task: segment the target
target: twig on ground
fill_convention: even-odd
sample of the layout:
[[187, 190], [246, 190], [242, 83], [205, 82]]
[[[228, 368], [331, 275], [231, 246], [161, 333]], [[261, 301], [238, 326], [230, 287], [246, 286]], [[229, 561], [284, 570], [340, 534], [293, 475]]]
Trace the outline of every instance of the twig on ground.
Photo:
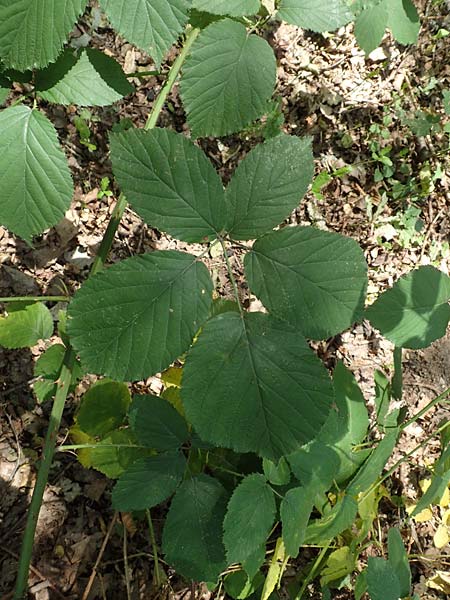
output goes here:
[[115, 512], [109, 526], [101, 547], [89, 579], [83, 594], [81, 600], [87, 600], [94, 581], [97, 574], [97, 570], [101, 561], [107, 545], [110, 536], [117, 519], [119, 513]]

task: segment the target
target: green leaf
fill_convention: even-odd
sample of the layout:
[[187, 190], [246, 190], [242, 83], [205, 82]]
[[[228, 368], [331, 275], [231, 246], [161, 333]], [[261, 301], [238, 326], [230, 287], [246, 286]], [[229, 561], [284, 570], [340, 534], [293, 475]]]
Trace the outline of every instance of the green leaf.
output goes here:
[[278, 537], [275, 548], [272, 556], [261, 595], [261, 600], [269, 600], [273, 597], [273, 593], [282, 576], [283, 572], [286, 567], [285, 559], [287, 563], [286, 553], [282, 537]]
[[165, 369], [188, 348], [199, 328], [208, 316], [211, 301], [212, 283], [208, 270], [192, 255], [175, 251], [156, 251], [149, 254], [129, 258], [90, 278], [75, 294], [68, 311], [68, 329], [73, 345], [80, 355], [82, 363], [90, 372], [107, 375], [118, 380], [138, 380], [148, 377]]
[[265, 560], [266, 548], [266, 541], [260, 545], [261, 546], [256, 547], [252, 553], [242, 562], [242, 566], [244, 570], [247, 574], [250, 579], [254, 578]]
[[86, 6], [88, 0], [0, 0], [0, 58], [7, 67], [23, 71], [30, 68], [39, 68], [45, 66], [56, 59], [63, 45], [76, 22]]
[[99, 0], [100, 5], [107, 15], [114, 28], [130, 42], [149, 54], [153, 58], [158, 70], [164, 57], [181, 33], [188, 20], [189, 1], [184, 0], [127, 0], [126, 4], [121, 0]]
[[270, 460], [265, 458], [263, 460], [263, 466], [264, 474], [269, 482], [275, 485], [281, 486], [289, 483], [291, 478], [291, 474], [289, 466], [285, 458], [281, 457], [277, 464]]
[[177, 572], [187, 578], [197, 581], [215, 581], [226, 566], [225, 551], [222, 541], [222, 525], [226, 509], [227, 493], [221, 484], [213, 478], [203, 474], [183, 482], [172, 501], [163, 532], [162, 548], [167, 562], [175, 568]]
[[268, 234], [256, 241], [251, 252], [245, 256], [245, 271], [251, 290], [274, 315], [298, 327], [307, 338], [324, 339], [336, 334], [349, 327], [362, 316], [367, 285], [367, 266], [361, 249], [355, 241], [338, 234], [309, 227], [288, 227]]
[[276, 77], [276, 63], [273, 50], [265, 40], [253, 34], [248, 35], [244, 26], [229, 19], [225, 19], [210, 25], [202, 31], [192, 47], [191, 53], [185, 62], [180, 87], [182, 99], [187, 112], [187, 119], [194, 137], [205, 136], [222, 136], [239, 131], [264, 114], [269, 100], [274, 90]]
[[320, 519], [314, 521], [308, 525], [306, 532], [305, 542], [309, 544], [319, 544], [324, 542], [328, 542], [353, 524], [357, 514], [358, 505], [355, 499], [350, 496], [346, 495], [340, 498], [329, 513]]
[[112, 504], [114, 509], [126, 512], [151, 508], [161, 503], [173, 494], [182, 480], [186, 465], [186, 460], [180, 452], [171, 454], [162, 454], [139, 459], [126, 469], [117, 482], [112, 493]]
[[390, 563], [382, 558], [369, 556], [368, 561], [367, 574], [366, 579], [368, 592], [372, 600], [398, 600], [400, 597], [400, 584], [396, 572]]
[[11, 88], [11, 83], [9, 79], [3, 75], [0, 70], [0, 106], [5, 103], [6, 100], [10, 92]]
[[250, 580], [246, 572], [242, 570], [229, 573], [224, 579], [224, 587], [227, 594], [232, 598], [238, 600], [243, 600], [254, 594], [257, 590], [261, 588], [264, 583], [264, 575], [259, 571], [254, 578]]
[[409, 44], [413, 44], [417, 42], [421, 24], [417, 10], [412, 0], [385, 0], [385, 4], [388, 10], [388, 27], [391, 31], [395, 39], [400, 43], [405, 45]]
[[131, 400], [130, 393], [126, 384], [108, 380], [101, 380], [92, 385], [83, 397], [81, 403], [77, 416], [77, 422], [82, 431], [91, 436], [103, 436], [119, 427], [124, 421]]
[[438, 503], [450, 481], [450, 444], [444, 450], [434, 467], [434, 472], [430, 486], [420, 499], [411, 515], [413, 516], [419, 513], [432, 503]]
[[49, 102], [65, 105], [75, 104], [81, 106], [105, 106], [113, 103], [133, 92], [134, 88], [128, 81], [119, 63], [99, 50], [91, 48], [85, 48], [77, 59], [72, 50], [66, 50], [55, 63], [36, 74], [36, 89], [39, 96]]
[[411, 589], [411, 572], [408, 560], [408, 555], [404, 546], [400, 532], [397, 528], [390, 528], [388, 532], [388, 561], [397, 577], [400, 585], [400, 597], [405, 597], [410, 595]]
[[367, 309], [366, 314], [373, 326], [380, 330], [382, 334], [398, 347], [417, 349], [426, 347], [436, 340], [444, 335], [450, 318], [450, 307], [448, 303], [450, 296], [450, 278], [439, 270], [431, 266], [422, 266], [399, 279], [392, 288], [382, 293], [375, 303]]
[[391, 383], [381, 370], [375, 370], [374, 374], [375, 392], [375, 397], [374, 399], [376, 411], [376, 420], [378, 425], [382, 428], [384, 428], [386, 423], [386, 418], [388, 414], [390, 404], [391, 392]]
[[314, 165], [310, 138], [302, 138], [280, 134], [279, 136], [259, 145], [241, 161], [226, 191], [226, 198], [230, 208], [229, 222], [227, 228], [231, 238], [241, 240], [253, 239], [268, 231], [283, 221], [298, 204], [305, 193], [312, 178]]
[[367, 571], [365, 570], [360, 572], [356, 579], [354, 588], [355, 600], [361, 600], [362, 596], [366, 593], [367, 589]]
[[226, 208], [222, 183], [218, 175], [204, 153], [184, 136], [166, 129], [154, 129], [150, 131], [131, 129], [125, 132], [111, 135], [111, 149], [113, 170], [120, 186], [134, 208], [146, 223], [184, 241], [191, 242], [204, 242], [215, 238], [225, 226], [226, 216]]
[[199, 10], [208, 12], [212, 14], [236, 17], [256, 14], [260, 7], [260, 0], [192, 0], [192, 7]]
[[282, 534], [287, 554], [296, 559], [300, 547], [304, 542], [306, 535], [306, 530], [313, 507], [314, 502], [307, 490], [303, 487], [298, 487], [290, 490], [285, 494], [280, 506], [280, 513], [282, 524]]
[[364, 50], [366, 54], [369, 54], [380, 45], [386, 29], [388, 21], [388, 12], [385, 3], [383, 2], [375, 5], [369, 6], [359, 14], [355, 22], [354, 32], [359, 46]]
[[149, 447], [154, 448], [159, 451], [174, 450], [180, 447], [188, 439], [189, 435], [186, 422], [173, 406], [168, 401], [156, 396], [150, 395], [143, 396], [134, 396], [129, 413], [130, 424], [134, 432], [139, 443]]
[[[38, 359], [35, 364], [34, 371], [34, 376], [41, 378], [33, 384], [33, 388], [39, 403], [50, 400], [56, 393], [57, 381], [59, 377], [64, 360], [66, 349], [62, 344], [54, 344], [47, 349]], [[78, 381], [84, 375], [78, 361], [76, 361], [72, 371], [72, 377], [69, 391], [73, 391]]]
[[51, 314], [47, 307], [42, 303], [27, 304], [26, 303], [9, 303], [7, 308], [8, 316], [0, 317], [0, 346], [11, 349], [18, 348], [30, 347], [36, 344], [40, 339], [47, 339], [52, 335], [54, 326]]
[[188, 353], [185, 365], [181, 393], [187, 416], [200, 436], [206, 441], [242, 452], [252, 451], [277, 462], [282, 455], [293, 451], [316, 436], [328, 416], [334, 396], [331, 382], [325, 369], [297, 330], [262, 313], [249, 313], [243, 318], [238, 314], [230, 312], [211, 319], [205, 325], [197, 341]]
[[71, 202], [73, 189], [70, 173], [65, 156], [59, 145], [56, 130], [48, 119], [40, 112], [21, 105], [0, 111], [0, 188], [2, 192], [2, 202], [0, 206], [0, 222], [14, 233], [29, 241], [33, 235], [41, 233], [46, 229], [54, 225], [63, 217]]
[[346, 4], [345, 0], [281, 0], [279, 10], [277, 14], [278, 18], [294, 25], [317, 32], [333, 31], [346, 24], [352, 20], [353, 16]]
[[241, 563], [251, 556], [255, 550], [265, 543], [274, 522], [276, 511], [276, 505], [274, 495], [264, 476], [260, 474], [252, 474], [243, 479], [241, 483], [236, 487], [229, 502], [223, 525], [224, 531], [223, 539], [227, 554], [228, 563]]

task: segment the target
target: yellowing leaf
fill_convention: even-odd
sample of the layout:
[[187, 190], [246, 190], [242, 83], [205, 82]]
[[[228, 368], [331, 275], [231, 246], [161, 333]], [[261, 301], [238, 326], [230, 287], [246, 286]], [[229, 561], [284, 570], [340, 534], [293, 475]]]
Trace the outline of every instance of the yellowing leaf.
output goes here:
[[164, 371], [161, 375], [161, 379], [166, 387], [170, 387], [172, 386], [177, 387], [181, 387], [181, 381], [183, 369], [179, 367], [170, 367]]
[[437, 590], [445, 594], [450, 594], [450, 573], [442, 571], [436, 571], [436, 574], [426, 582], [427, 587]]
[[261, 597], [261, 600], [268, 600], [280, 580], [285, 564], [285, 549], [282, 537], [278, 538], [276, 546], [267, 575]]
[[439, 505], [444, 508], [450, 506], [450, 491], [449, 487], [447, 487], [444, 492], [440, 500]]
[[[412, 518], [415, 521], [419, 523], [425, 522], [433, 518], [433, 514], [430, 508], [425, 508], [424, 510], [420, 512]], [[413, 512], [417, 504], [413, 504], [406, 508], [406, 510], [409, 516]]]
[[445, 524], [440, 524], [437, 529], [433, 537], [433, 542], [436, 548], [442, 548], [447, 545], [450, 541], [450, 537], [448, 528]]
[[424, 493], [427, 491], [431, 484], [431, 480], [432, 479], [428, 478], [419, 481], [419, 486], [422, 492]]
[[322, 572], [322, 576], [320, 580], [322, 586], [326, 585], [331, 582], [340, 579], [353, 572], [355, 565], [355, 555], [347, 545], [332, 552], [329, 556], [325, 567]]

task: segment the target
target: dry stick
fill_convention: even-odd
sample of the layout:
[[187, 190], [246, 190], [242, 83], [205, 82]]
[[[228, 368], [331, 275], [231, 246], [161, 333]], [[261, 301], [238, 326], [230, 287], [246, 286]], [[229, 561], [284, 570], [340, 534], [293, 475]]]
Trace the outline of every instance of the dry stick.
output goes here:
[[118, 516], [118, 512], [115, 512], [109, 526], [101, 547], [93, 568], [90, 577], [83, 593], [82, 600], [87, 600], [94, 581], [97, 574], [97, 570], [101, 561], [107, 545], [110, 536], [113, 528], [116, 522]]
[[127, 529], [125, 524], [122, 519], [123, 529], [123, 546], [124, 568], [125, 579], [127, 595], [127, 600], [131, 600], [131, 587], [129, 567], [128, 557], [127, 544]]

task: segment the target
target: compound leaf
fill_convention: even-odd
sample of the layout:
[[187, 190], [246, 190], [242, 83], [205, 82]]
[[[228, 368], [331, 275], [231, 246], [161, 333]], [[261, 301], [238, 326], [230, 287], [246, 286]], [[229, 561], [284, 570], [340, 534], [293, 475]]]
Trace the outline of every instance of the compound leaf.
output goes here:
[[124, 421], [131, 398], [130, 393], [126, 384], [109, 380], [101, 380], [92, 385], [83, 397], [81, 403], [77, 416], [77, 422], [82, 431], [91, 436], [102, 436], [118, 428]]
[[99, 0], [100, 5], [107, 15], [114, 28], [130, 42], [149, 54], [154, 60], [158, 69], [165, 55], [181, 33], [188, 20], [189, 3], [185, 0], [128, 0], [124, 4], [123, 0]]
[[450, 307], [448, 303], [450, 296], [450, 278], [433, 266], [422, 266], [402, 277], [389, 289], [380, 295], [376, 302], [367, 309], [366, 314], [371, 323], [388, 339], [397, 346], [406, 348], [417, 349], [426, 347], [436, 340], [444, 335], [450, 318]]
[[230, 216], [227, 228], [231, 237], [235, 239], [253, 239], [268, 231], [284, 220], [297, 205], [305, 193], [312, 179], [314, 165], [310, 138], [300, 138], [282, 134], [257, 146], [240, 163], [226, 191], [226, 198], [230, 207]]
[[300, 547], [304, 542], [306, 534], [306, 530], [313, 507], [315, 501], [304, 487], [298, 487], [290, 490], [285, 494], [280, 506], [280, 513], [282, 524], [282, 535], [287, 554], [294, 558], [297, 557]]
[[7, 67], [23, 71], [27, 69], [44, 67], [55, 60], [74, 25], [86, 6], [88, 0], [0, 0], [0, 58]]
[[187, 242], [200, 242], [215, 238], [225, 225], [226, 211], [222, 182], [204, 153], [184, 136], [166, 129], [154, 129], [148, 132], [135, 129], [131, 129], [125, 132], [111, 135], [111, 151], [114, 174], [132, 206], [148, 224]]
[[223, 15], [235, 17], [250, 15], [257, 13], [260, 7], [260, 0], [192, 0], [192, 7], [195, 9], [217, 15]]
[[164, 454], [142, 458], [132, 463], [119, 478], [112, 492], [112, 504], [115, 509], [126, 512], [147, 509], [157, 505], [165, 500], [174, 493], [181, 481], [186, 467], [186, 460], [180, 452], [171, 454]]
[[222, 541], [222, 526], [226, 510], [227, 494], [223, 486], [214, 478], [202, 474], [186, 481], [181, 485], [172, 501], [163, 532], [162, 548], [166, 556], [166, 561], [185, 577], [198, 581], [216, 581], [219, 575], [226, 565], [225, 550]]
[[345, 0], [281, 0], [279, 10], [277, 14], [279, 19], [284, 20], [294, 25], [317, 32], [332, 31], [346, 24], [352, 20], [353, 16], [346, 3]]
[[180, 86], [181, 96], [187, 112], [187, 119], [194, 136], [222, 136], [239, 131], [264, 114], [267, 108], [267, 104], [274, 90], [276, 75], [276, 63], [273, 50], [265, 40], [253, 34], [248, 34], [245, 26], [229, 19], [225, 19], [210, 25], [203, 30], [193, 45], [190, 56], [186, 59]]
[[35, 235], [54, 225], [63, 217], [71, 202], [73, 191], [73, 185], [65, 156], [59, 145], [56, 130], [48, 119], [40, 112], [21, 105], [0, 111], [0, 188], [2, 192], [2, 201], [0, 205], [0, 222], [13, 232], [28, 241]]
[[53, 334], [53, 319], [49, 310], [42, 302], [32, 304], [14, 303], [8, 304], [8, 316], [0, 317], [0, 345], [10, 349], [19, 348], [30, 347], [37, 343], [40, 339], [47, 339]]
[[367, 266], [361, 249], [354, 240], [332, 232], [321, 231], [311, 227], [288, 227], [268, 234], [255, 242], [252, 250], [245, 258], [245, 270], [251, 290], [275, 316], [291, 323], [300, 329], [305, 336], [315, 339], [324, 339], [344, 330], [361, 317], [363, 313], [367, 281]]
[[330, 379], [325, 369], [296, 329], [263, 313], [249, 313], [244, 318], [232, 311], [215, 317], [206, 323], [196, 343], [189, 351], [185, 365], [181, 393], [187, 417], [203, 440], [242, 452], [252, 451], [274, 461], [298, 448], [304, 443], [315, 437], [328, 416], [334, 396]]
[[192, 255], [175, 251], [156, 251], [150, 254], [129, 258], [90, 278], [75, 294], [68, 311], [68, 331], [74, 346], [80, 355], [82, 363], [90, 372], [107, 375], [118, 380], [139, 380], [164, 370], [178, 357], [187, 350], [199, 328], [208, 316], [211, 302], [212, 284], [208, 269]]
[[36, 88], [39, 96], [46, 101], [64, 105], [75, 104], [81, 106], [104, 106], [109, 105], [121, 99], [134, 90], [133, 86], [129, 83], [119, 63], [99, 50], [91, 48], [85, 48], [77, 59], [72, 50], [68, 50], [62, 54], [56, 62], [45, 69], [36, 74]]
[[243, 479], [241, 483], [236, 487], [229, 502], [223, 525], [224, 531], [223, 539], [227, 554], [228, 563], [242, 563], [253, 554], [255, 550], [265, 543], [274, 522], [276, 511], [276, 505], [274, 495], [264, 476], [260, 474], [252, 474]]
[[186, 422], [172, 405], [166, 399], [151, 395], [134, 396], [132, 404], [129, 413], [130, 424], [139, 443], [160, 451], [173, 450], [178, 448], [188, 439], [189, 435]]

